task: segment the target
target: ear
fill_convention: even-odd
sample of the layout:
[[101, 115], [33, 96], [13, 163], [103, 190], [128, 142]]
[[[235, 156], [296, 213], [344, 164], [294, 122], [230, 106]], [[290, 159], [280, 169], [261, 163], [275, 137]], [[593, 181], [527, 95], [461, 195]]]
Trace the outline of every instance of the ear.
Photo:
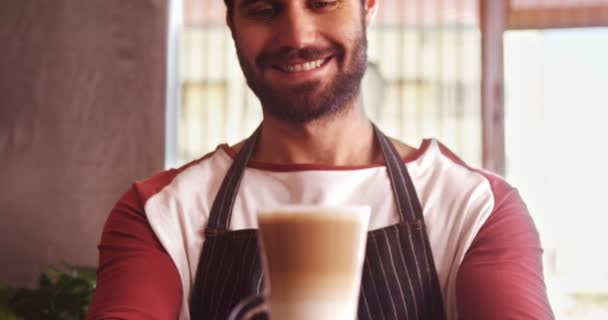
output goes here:
[[227, 25], [231, 31], [232, 34], [233, 32], [234, 27], [233, 23], [233, 20], [230, 12], [226, 12], [225, 20]]
[[366, 26], [368, 26], [372, 23], [378, 9], [379, 4], [379, 0], [363, 0], [364, 3], [365, 17]]

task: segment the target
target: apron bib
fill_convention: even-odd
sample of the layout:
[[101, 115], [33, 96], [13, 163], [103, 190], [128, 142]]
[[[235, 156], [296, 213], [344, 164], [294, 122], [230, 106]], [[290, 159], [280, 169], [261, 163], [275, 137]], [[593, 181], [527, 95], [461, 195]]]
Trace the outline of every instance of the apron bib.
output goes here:
[[[438, 320], [446, 318], [439, 283], [420, 204], [406, 166], [389, 139], [374, 126], [375, 136], [382, 149], [400, 218], [399, 224], [368, 232], [368, 236], [362, 278], [358, 315], [358, 320], [387, 319], [413, 319]], [[245, 298], [261, 293], [263, 289], [263, 276], [257, 239], [257, 229], [229, 231], [232, 209], [244, 171], [252, 154], [259, 135], [259, 128], [244, 144], [225, 177], [213, 203], [208, 224], [205, 230], [205, 238], [190, 299], [190, 315], [192, 320], [214, 319], [225, 320], [233, 308]]]

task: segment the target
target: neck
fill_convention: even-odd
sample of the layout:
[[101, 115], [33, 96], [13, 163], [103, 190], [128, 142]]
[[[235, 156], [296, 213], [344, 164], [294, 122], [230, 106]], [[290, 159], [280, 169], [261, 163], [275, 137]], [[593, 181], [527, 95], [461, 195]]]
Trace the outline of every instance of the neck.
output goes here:
[[301, 124], [288, 123], [271, 115], [265, 114], [261, 129], [261, 135], [258, 147], [253, 157], [256, 161], [279, 164], [319, 164], [340, 166], [361, 165], [367, 165], [378, 162], [379, 148], [375, 141], [373, 128], [371, 123], [365, 114], [360, 99], [356, 99], [356, 105], [346, 107], [344, 111], [309, 123]]

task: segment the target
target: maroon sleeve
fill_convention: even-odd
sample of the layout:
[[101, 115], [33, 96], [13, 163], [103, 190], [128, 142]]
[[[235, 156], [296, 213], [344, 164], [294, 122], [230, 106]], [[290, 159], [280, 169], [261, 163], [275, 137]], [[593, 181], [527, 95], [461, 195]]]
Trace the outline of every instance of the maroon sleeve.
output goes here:
[[547, 295], [543, 277], [542, 252], [538, 233], [525, 205], [516, 190], [498, 177], [483, 173], [489, 179], [495, 199], [495, 208], [475, 238], [463, 261], [458, 274], [456, 284], [459, 318], [467, 320], [482, 319], [554, 319]]
[[87, 320], [115, 319], [144, 320], [142, 319], [174, 320], [178, 317], [181, 305], [182, 293], [181, 283], [179, 274], [169, 255], [164, 250], [153, 232], [145, 216], [143, 208], [144, 198], [135, 184], [119, 201], [112, 211], [105, 225], [99, 249], [100, 253], [97, 275], [97, 288], [87, 316]]

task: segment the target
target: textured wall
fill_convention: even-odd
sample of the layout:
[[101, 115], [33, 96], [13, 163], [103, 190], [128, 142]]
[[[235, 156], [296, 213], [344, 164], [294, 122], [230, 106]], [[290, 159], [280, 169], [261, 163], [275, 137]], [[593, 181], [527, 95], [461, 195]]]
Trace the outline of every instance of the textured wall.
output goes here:
[[34, 284], [38, 274], [49, 266], [64, 262], [91, 265], [97, 264], [97, 245], [103, 224], [112, 206], [133, 180], [143, 178], [163, 168], [164, 154], [164, 123], [167, 1], [141, 0], [3, 0], [0, 11], [0, 280], [12, 284]]

